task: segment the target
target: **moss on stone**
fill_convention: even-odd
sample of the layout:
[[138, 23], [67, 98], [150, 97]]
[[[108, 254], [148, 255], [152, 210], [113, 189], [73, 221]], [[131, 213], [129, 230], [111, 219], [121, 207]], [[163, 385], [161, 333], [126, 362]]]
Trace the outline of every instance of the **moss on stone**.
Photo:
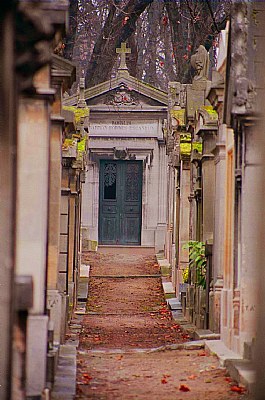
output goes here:
[[84, 153], [86, 150], [87, 137], [84, 137], [82, 140], [77, 143], [77, 148], [79, 153]]
[[218, 119], [218, 112], [217, 114], [216, 110], [214, 110], [212, 106], [203, 106], [202, 108], [208, 113], [211, 118], [211, 119], [216, 120]]
[[172, 117], [176, 119], [178, 122], [179, 126], [185, 126], [185, 111], [184, 109], [180, 109], [178, 110], [172, 109], [170, 112]]
[[180, 153], [183, 155], [190, 155], [191, 153], [191, 134], [189, 133], [184, 133], [180, 134]]
[[180, 143], [180, 152], [181, 154], [190, 155], [191, 153], [191, 142], [185, 142], [183, 143], [184, 142]]
[[193, 142], [192, 144], [192, 148], [193, 150], [197, 150], [201, 155], [202, 151], [202, 143], [200, 142]]
[[63, 106], [63, 108], [64, 110], [73, 112], [75, 116], [75, 123], [78, 124], [80, 123], [81, 119], [81, 118], [85, 118], [89, 116], [89, 108], [87, 107], [83, 108], [79, 108], [75, 106]]
[[63, 150], [65, 150], [69, 148], [70, 147], [74, 146], [76, 144], [76, 140], [71, 138], [72, 139], [65, 139], [63, 144], [62, 146]]

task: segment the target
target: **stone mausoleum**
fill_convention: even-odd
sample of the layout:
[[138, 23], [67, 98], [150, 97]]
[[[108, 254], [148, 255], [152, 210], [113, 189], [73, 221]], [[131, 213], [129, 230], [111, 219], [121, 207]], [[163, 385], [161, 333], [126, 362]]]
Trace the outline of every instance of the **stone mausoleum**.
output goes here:
[[[82, 212], [83, 242], [85, 247], [95, 241], [100, 245], [113, 246], [143, 246], [153, 248], [157, 251], [164, 250], [166, 226], [167, 180], [167, 160], [165, 142], [164, 122], [167, 117], [167, 93], [157, 89], [131, 76], [128, 71], [125, 58], [130, 49], [126, 49], [126, 45], [122, 43], [121, 48], [116, 50], [121, 54], [120, 64], [115, 78], [92, 87], [84, 91], [84, 99], [90, 110], [88, 164], [83, 193], [83, 208]], [[66, 98], [64, 102], [65, 106], [77, 105], [78, 96], [71, 96]]]

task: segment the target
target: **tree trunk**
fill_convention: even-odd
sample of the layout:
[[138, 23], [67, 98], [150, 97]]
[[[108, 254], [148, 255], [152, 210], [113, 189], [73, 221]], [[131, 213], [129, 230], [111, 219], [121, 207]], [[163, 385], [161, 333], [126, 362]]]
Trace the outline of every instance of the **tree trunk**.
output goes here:
[[124, 8], [115, 18], [115, 6], [112, 6], [102, 32], [96, 42], [94, 48], [93, 52], [86, 74], [86, 82], [87, 88], [107, 80], [109, 78], [117, 56], [116, 52], [116, 48], [120, 46], [120, 44], [128, 39], [136, 29], [136, 22], [140, 15], [153, 0], [130, 0]]
[[72, 0], [70, 1], [69, 12], [69, 28], [65, 41], [64, 57], [70, 60], [72, 60], [75, 41], [77, 28], [77, 24], [78, 4], [78, 0]]

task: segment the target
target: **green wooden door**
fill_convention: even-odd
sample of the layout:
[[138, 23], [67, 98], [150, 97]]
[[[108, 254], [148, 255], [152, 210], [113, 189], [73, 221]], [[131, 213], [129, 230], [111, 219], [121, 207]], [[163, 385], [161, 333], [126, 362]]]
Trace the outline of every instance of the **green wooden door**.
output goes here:
[[122, 161], [102, 160], [100, 166], [100, 196], [99, 219], [99, 243], [113, 245], [139, 245], [141, 242], [142, 191], [142, 161]]

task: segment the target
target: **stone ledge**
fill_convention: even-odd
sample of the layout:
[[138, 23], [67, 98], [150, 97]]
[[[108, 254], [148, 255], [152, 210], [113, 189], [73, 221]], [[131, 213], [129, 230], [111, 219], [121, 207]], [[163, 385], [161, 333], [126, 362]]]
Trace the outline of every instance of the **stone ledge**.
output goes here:
[[172, 298], [167, 300], [167, 302], [171, 310], [178, 311], [182, 312], [182, 307], [180, 301], [175, 297]]
[[172, 269], [170, 264], [167, 259], [163, 258], [165, 257], [159, 254], [156, 254], [156, 258], [158, 265], [159, 265], [162, 276], [166, 277], [170, 277], [171, 275], [171, 271]]
[[236, 359], [236, 360], [229, 359], [224, 362], [224, 365], [227, 369], [231, 377], [237, 382], [245, 386], [250, 393], [254, 393], [255, 383], [255, 372], [254, 365], [251, 361], [242, 359], [240, 360]]
[[219, 360], [221, 366], [224, 366], [226, 360], [242, 360], [242, 357], [228, 348], [226, 346], [221, 340], [209, 340], [205, 342], [206, 349], [217, 356]]
[[75, 345], [66, 344], [60, 346], [59, 355], [59, 359], [55, 381], [51, 396], [51, 400], [73, 400], [75, 396], [76, 392], [76, 342]]
[[163, 288], [165, 295], [170, 294], [174, 294], [175, 296], [175, 291], [171, 282], [164, 282], [163, 283], [162, 282]]
[[194, 339], [197, 340], [201, 340], [205, 339], [210, 340], [219, 340], [220, 338], [220, 334], [215, 333], [208, 329], [196, 329], [194, 333]]

